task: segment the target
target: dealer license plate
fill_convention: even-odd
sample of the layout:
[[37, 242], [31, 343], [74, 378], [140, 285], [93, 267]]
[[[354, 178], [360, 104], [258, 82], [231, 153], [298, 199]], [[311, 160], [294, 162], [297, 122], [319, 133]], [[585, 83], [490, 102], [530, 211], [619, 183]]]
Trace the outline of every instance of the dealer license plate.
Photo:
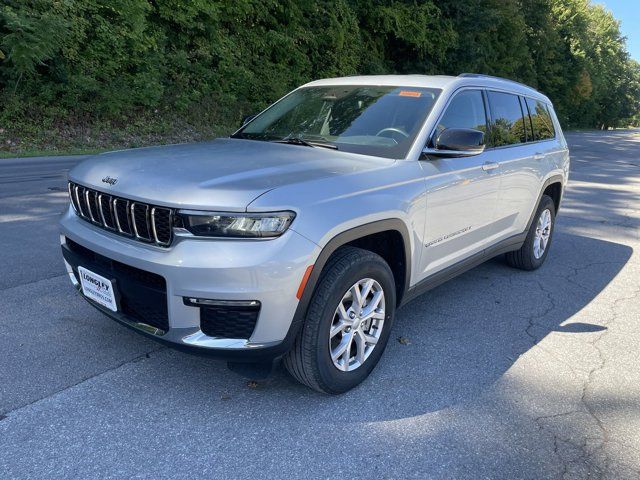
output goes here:
[[117, 311], [117, 307], [115, 295], [112, 283], [111, 281], [83, 267], [79, 266], [78, 269], [83, 294], [90, 299], [115, 312]]

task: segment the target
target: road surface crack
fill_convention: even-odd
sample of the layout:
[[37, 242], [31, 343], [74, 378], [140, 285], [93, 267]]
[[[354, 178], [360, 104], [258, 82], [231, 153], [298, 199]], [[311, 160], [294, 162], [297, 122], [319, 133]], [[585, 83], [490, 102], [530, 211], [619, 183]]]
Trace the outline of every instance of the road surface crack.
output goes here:
[[[599, 344], [611, 330], [608, 328], [597, 335], [594, 340], [586, 342], [592, 346], [597, 355], [596, 364], [588, 371], [581, 389], [579, 401], [581, 407], [569, 411], [536, 417], [534, 421], [541, 431], [545, 431], [553, 437], [554, 453], [563, 466], [561, 478], [566, 478], [571, 473], [580, 476], [615, 477], [616, 473], [611, 471], [610, 459], [606, 451], [607, 444], [614, 443], [624, 445], [620, 441], [611, 440], [609, 433], [594, 407], [588, 400], [589, 390], [593, 388], [593, 382], [597, 374], [605, 368], [608, 361]], [[551, 427], [557, 425], [558, 420], [574, 415], [586, 414], [592, 419], [599, 432], [598, 436], [586, 435], [580, 443], [571, 438], [561, 435]], [[640, 289], [636, 289], [632, 295], [616, 299], [610, 307], [611, 315], [607, 321], [602, 323], [607, 326], [614, 324], [618, 317], [618, 307], [623, 302], [636, 299], [640, 294]], [[527, 334], [536, 342], [536, 338], [530, 331], [535, 324], [534, 319], [538, 316], [532, 315], [529, 319], [529, 324], [526, 330]], [[573, 455], [567, 453], [568, 447], [574, 450]], [[564, 450], [560, 448], [561, 442], [565, 443]], [[625, 445], [626, 448], [636, 449], [630, 445]], [[540, 288], [544, 291], [544, 287], [540, 283]], [[551, 293], [546, 292], [549, 298]]]

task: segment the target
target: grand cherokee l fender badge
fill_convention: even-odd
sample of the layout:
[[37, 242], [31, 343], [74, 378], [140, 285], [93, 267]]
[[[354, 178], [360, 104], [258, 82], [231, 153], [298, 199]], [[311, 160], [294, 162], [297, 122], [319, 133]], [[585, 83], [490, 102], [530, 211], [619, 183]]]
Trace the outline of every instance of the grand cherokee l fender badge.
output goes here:
[[471, 230], [472, 226], [469, 226], [464, 228], [435, 239], [425, 244], [426, 249], [427, 248], [431, 246], [458, 235], [459, 235], [470, 230]]

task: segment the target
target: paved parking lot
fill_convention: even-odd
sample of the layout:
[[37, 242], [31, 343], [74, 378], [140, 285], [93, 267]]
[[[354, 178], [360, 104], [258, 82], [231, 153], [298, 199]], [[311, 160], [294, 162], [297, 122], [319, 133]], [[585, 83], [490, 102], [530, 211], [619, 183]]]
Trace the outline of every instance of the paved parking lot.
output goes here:
[[640, 132], [598, 133], [568, 134], [572, 153], [572, 175], [547, 264], [532, 274], [508, 268], [499, 257], [428, 293], [400, 310], [389, 347], [370, 379], [353, 391], [338, 397], [321, 396], [295, 383], [282, 370], [253, 388], [219, 361], [190, 356], [166, 349], [125, 329], [88, 306], [71, 288], [60, 259], [56, 221], [66, 204], [65, 173], [80, 158], [0, 160], [0, 478], [421, 478], [640, 478], [640, 152]]

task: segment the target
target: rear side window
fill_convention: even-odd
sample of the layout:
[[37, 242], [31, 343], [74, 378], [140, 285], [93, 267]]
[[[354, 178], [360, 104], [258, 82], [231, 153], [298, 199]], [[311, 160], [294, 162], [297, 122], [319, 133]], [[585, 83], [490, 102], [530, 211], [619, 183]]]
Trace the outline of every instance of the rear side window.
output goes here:
[[444, 130], [450, 128], [466, 128], [479, 130], [486, 133], [486, 116], [483, 98], [480, 90], [463, 90], [454, 96], [437, 126], [433, 140]]
[[531, 118], [534, 140], [545, 140], [555, 138], [555, 131], [551, 117], [547, 106], [543, 103], [539, 101], [528, 98], [526, 100]]
[[517, 144], [526, 142], [527, 138], [523, 114], [518, 96], [511, 94], [489, 91], [488, 96], [491, 114], [491, 127], [489, 137], [489, 146], [496, 147]]

